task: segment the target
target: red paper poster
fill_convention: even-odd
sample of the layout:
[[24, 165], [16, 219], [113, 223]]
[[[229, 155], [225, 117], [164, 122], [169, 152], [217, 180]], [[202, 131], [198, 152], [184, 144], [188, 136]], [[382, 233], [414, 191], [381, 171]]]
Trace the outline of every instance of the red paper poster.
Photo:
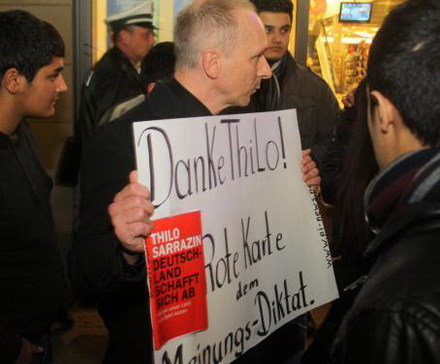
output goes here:
[[155, 219], [153, 232], [146, 240], [145, 246], [147, 261], [147, 272], [150, 295], [150, 306], [152, 321], [154, 348], [158, 351], [165, 342], [174, 337], [207, 328], [207, 305], [202, 236], [200, 211], [194, 211], [156, 220]]

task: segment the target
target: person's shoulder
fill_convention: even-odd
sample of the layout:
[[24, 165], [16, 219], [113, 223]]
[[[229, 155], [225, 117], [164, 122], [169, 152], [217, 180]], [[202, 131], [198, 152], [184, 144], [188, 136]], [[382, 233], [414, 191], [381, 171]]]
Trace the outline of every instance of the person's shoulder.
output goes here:
[[299, 76], [301, 78], [305, 80], [311, 85], [312, 85], [317, 88], [324, 89], [330, 89], [329, 85], [327, 83], [321, 76], [317, 74], [307, 66], [304, 66], [298, 63], [296, 63], [296, 67], [295, 71]]
[[125, 150], [124, 154], [131, 153], [132, 149], [132, 124], [131, 120], [123, 120], [118, 122], [110, 122], [99, 125], [93, 130], [88, 140], [85, 148], [83, 161], [87, 161], [88, 166], [93, 165], [97, 160], [101, 161], [104, 156], [114, 155], [116, 150], [119, 155]]
[[[333, 350], [333, 357], [340, 359], [333, 362], [350, 362], [375, 363], [378, 357], [383, 358], [386, 363], [402, 363], [427, 362], [421, 358], [440, 358], [440, 348], [437, 344], [440, 339], [440, 324], [438, 312], [433, 312], [423, 307], [418, 307], [411, 305], [412, 311], [398, 307], [384, 307], [368, 308], [352, 313], [352, 309], [348, 312], [334, 341]], [[366, 343], [371, 352], [375, 352], [375, 359], [365, 356], [365, 347]], [[390, 341], [394, 344], [389, 346]], [[396, 301], [396, 305], [401, 302]]]
[[[400, 242], [386, 252], [382, 253], [371, 270], [365, 284], [359, 293], [356, 302], [351, 309], [355, 315], [367, 312], [375, 312], [376, 316], [388, 316], [398, 319], [406, 316], [413, 325], [424, 325], [430, 322], [440, 331], [440, 288], [435, 277], [440, 274], [440, 267], [436, 267], [433, 263], [440, 257], [440, 253], [432, 250], [429, 257], [425, 256], [431, 249], [421, 249], [417, 252], [405, 246], [409, 244], [422, 246], [424, 242], [409, 239], [408, 244]], [[428, 275], [424, 265], [432, 266]], [[398, 259], [401, 264], [393, 264]]]
[[327, 83], [318, 76], [308, 70], [301, 70], [286, 78], [286, 80], [283, 85], [282, 92], [286, 97], [295, 98], [295, 106], [309, 107], [312, 105], [320, 105], [320, 110], [327, 110], [336, 117], [336, 113], [339, 109], [335, 95]]
[[296, 82], [302, 82], [313, 85], [316, 87], [328, 87], [327, 82], [308, 67], [301, 64], [297, 62], [293, 56], [288, 52], [285, 57], [286, 57], [286, 66], [287, 70], [286, 75], [288, 79], [292, 82], [292, 80], [296, 80]]
[[397, 338], [402, 333], [407, 332], [416, 333], [420, 340], [422, 336], [427, 341], [435, 340], [436, 341], [440, 340], [440, 297], [432, 297], [422, 296], [420, 299], [396, 298], [385, 303], [363, 307], [360, 309], [353, 308], [348, 313], [346, 317], [346, 324], [349, 329], [351, 335], [362, 335], [366, 332], [374, 337], [381, 336], [391, 339], [393, 335]]
[[114, 72], [120, 68], [120, 60], [117, 53], [118, 53], [115, 48], [111, 48], [103, 55], [93, 67], [94, 72], [98, 75], [102, 75], [106, 77], [111, 77]]
[[155, 120], [155, 112], [154, 108], [151, 103], [148, 95], [140, 95], [130, 100], [128, 100], [128, 104], [122, 104], [121, 106], [122, 110], [121, 114], [116, 117], [112, 114], [111, 122], [106, 124], [132, 124], [133, 122], [142, 121]]
[[326, 81], [307, 67], [300, 64], [290, 55], [287, 60], [287, 71], [283, 85], [284, 93], [289, 94], [293, 94], [301, 98], [318, 101], [320, 102], [325, 100], [333, 102], [336, 100], [332, 91]]
[[100, 124], [105, 124], [103, 123], [111, 122], [123, 116], [128, 112], [132, 110], [143, 102], [145, 101], [146, 94], [140, 94], [129, 99], [115, 106], [108, 110], [100, 120]]

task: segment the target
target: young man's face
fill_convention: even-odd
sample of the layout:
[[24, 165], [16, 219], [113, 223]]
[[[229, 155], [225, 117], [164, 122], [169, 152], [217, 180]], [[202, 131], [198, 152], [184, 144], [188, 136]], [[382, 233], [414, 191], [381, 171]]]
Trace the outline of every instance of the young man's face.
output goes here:
[[270, 77], [271, 73], [270, 68], [263, 54], [267, 48], [267, 42], [260, 19], [252, 12], [243, 10], [237, 13], [239, 28], [237, 44], [226, 59], [224, 64], [225, 70], [223, 74], [224, 82], [224, 91], [227, 97], [229, 106], [246, 106], [250, 101], [250, 97], [260, 86], [261, 79]]
[[22, 94], [23, 115], [38, 118], [48, 118], [54, 115], [55, 111], [55, 105], [59, 97], [59, 94], [67, 91], [67, 86], [61, 74], [64, 67], [64, 59], [59, 57], [53, 57], [52, 62], [48, 65], [44, 66], [38, 70], [32, 82], [26, 84]]
[[291, 21], [289, 15], [285, 13], [271, 12], [260, 12], [259, 16], [265, 26], [266, 34], [269, 45], [269, 47], [265, 53], [265, 57], [270, 61], [276, 61], [282, 58], [287, 51], [290, 38], [291, 26]]

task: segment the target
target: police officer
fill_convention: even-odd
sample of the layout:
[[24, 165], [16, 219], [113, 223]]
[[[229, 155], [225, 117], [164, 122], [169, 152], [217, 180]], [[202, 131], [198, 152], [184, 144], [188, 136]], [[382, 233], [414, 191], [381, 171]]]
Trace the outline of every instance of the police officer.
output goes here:
[[145, 93], [145, 89], [142, 84], [139, 77], [139, 67], [142, 60], [150, 50], [154, 43], [153, 8], [152, 1], [147, 1], [126, 11], [118, 13], [107, 18], [106, 22], [112, 33], [113, 47], [106, 52], [89, 73], [82, 88], [80, 115], [74, 134], [81, 136], [82, 144], [86, 142], [91, 131], [96, 127], [101, 116], [111, 107], [134, 96]]

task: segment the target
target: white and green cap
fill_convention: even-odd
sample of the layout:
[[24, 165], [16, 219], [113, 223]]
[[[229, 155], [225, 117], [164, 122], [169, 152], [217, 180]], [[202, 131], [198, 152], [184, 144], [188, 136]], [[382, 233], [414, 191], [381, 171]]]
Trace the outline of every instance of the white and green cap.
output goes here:
[[109, 17], [104, 22], [114, 30], [121, 29], [126, 27], [132, 25], [142, 26], [148, 28], [156, 29], [153, 24], [153, 0], [147, 0], [134, 7], [124, 11], [115, 14]]

